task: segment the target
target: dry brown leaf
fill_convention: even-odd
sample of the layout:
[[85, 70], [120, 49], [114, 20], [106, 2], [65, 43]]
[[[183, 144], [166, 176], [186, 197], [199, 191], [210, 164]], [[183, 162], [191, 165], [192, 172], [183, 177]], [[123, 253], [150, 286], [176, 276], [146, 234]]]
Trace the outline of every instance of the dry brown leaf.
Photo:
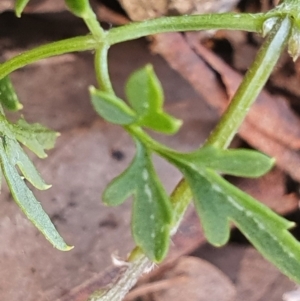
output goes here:
[[[285, 195], [285, 178], [283, 174], [280, 170], [276, 169], [269, 174], [259, 179], [253, 180], [239, 180], [235, 182], [240, 187], [281, 213], [287, 213], [298, 207], [298, 198], [294, 195]], [[167, 259], [164, 264], [168, 264], [176, 260], [181, 256], [191, 252], [206, 241], [201, 228], [198, 216], [195, 212], [193, 207], [190, 207], [177, 233], [172, 239], [172, 246]], [[86, 297], [96, 289], [102, 287], [104, 283], [107, 283], [107, 280], [118, 272], [114, 267], [96, 275], [78, 287], [73, 289], [58, 301], [85, 301]], [[182, 114], [183, 109], [187, 112], [193, 111], [197, 112], [199, 107], [197, 102], [186, 102], [183, 107], [181, 103], [171, 109], [176, 115], [180, 110]], [[197, 132], [197, 128], [191, 123], [189, 127], [185, 129], [184, 133], [193, 132]], [[145, 276], [143, 281], [146, 281], [153, 277], [157, 273], [161, 273], [157, 270]], [[173, 141], [173, 146], [177, 148], [182, 140], [177, 141]]]
[[155, 301], [167, 301], [165, 300], [180, 301], [186, 300], [193, 301], [233, 301], [236, 293], [235, 288], [229, 278], [213, 265], [201, 259], [194, 257], [181, 257], [173, 268], [168, 271], [164, 276], [164, 278], [172, 279], [180, 276], [184, 276], [188, 279], [186, 281], [178, 282], [174, 285], [166, 290], [154, 293], [153, 296]]
[[284, 55], [283, 55], [279, 62], [278, 66], [274, 71], [270, 79], [271, 83], [278, 88], [279, 88], [284, 92], [290, 93], [294, 95], [298, 98], [300, 95], [300, 84], [299, 86], [300, 78], [300, 60], [298, 60], [294, 63], [291, 58], [288, 54]]
[[222, 12], [231, 10], [235, 6], [238, 1], [236, 0], [221, 0], [217, 1], [211, 0], [119, 0], [119, 1], [126, 11], [132, 20], [142, 20], [159, 17], [163, 15], [172, 14], [188, 14], [195, 13], [218, 12]]
[[[236, 284], [237, 293], [236, 297], [236, 301], [275, 301], [280, 301], [277, 296], [281, 296], [285, 291], [294, 288], [294, 283], [285, 276], [280, 273], [277, 268], [267, 261], [253, 248], [248, 248], [244, 254], [244, 256], [240, 264], [240, 268]], [[273, 299], [275, 295], [277, 298]]]
[[[270, 95], [267, 91], [262, 91], [247, 115], [247, 122], [254, 124], [258, 130], [273, 139], [291, 148], [296, 149], [300, 149], [300, 119], [294, 113], [288, 105], [286, 100], [281, 97]], [[220, 75], [225, 86], [229, 99], [232, 98], [242, 80], [242, 76], [234, 70], [221, 59], [204, 47], [198, 42], [197, 37], [190, 32], [187, 36], [189, 45]]]

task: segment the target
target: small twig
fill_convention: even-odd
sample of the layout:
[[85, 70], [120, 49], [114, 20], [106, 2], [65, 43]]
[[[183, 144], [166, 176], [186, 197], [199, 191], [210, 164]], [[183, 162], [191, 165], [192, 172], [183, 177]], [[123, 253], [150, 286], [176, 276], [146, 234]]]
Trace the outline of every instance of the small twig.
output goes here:
[[123, 300], [129, 291], [137, 282], [141, 275], [147, 271], [151, 270], [153, 266], [153, 262], [148, 259], [144, 254], [141, 254], [131, 262], [130, 262], [127, 269], [119, 278], [116, 282], [112, 284], [111, 288], [102, 290], [99, 293], [95, 292], [89, 299], [89, 301], [118, 301]]

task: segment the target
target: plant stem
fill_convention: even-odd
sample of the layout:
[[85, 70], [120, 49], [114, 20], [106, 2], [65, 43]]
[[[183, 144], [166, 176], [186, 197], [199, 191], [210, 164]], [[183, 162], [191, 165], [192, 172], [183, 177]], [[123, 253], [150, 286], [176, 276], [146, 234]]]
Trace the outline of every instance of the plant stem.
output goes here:
[[99, 42], [97, 42], [91, 35], [87, 35], [89, 36], [77, 37], [51, 43], [46, 45], [40, 46], [34, 49], [25, 52], [21, 54], [16, 56], [4, 63], [0, 65], [0, 79], [4, 77], [14, 71], [25, 66], [43, 59], [64, 54], [72, 52], [81, 51], [92, 50], [99, 46]]
[[227, 148], [246, 116], [250, 108], [265, 84], [276, 64], [286, 44], [291, 32], [291, 20], [286, 16], [284, 19], [279, 19], [259, 51], [255, 60], [245, 76], [230, 104], [220, 121], [205, 143], [208, 145], [213, 145], [220, 148]]
[[265, 14], [246, 14], [225, 13], [221, 14], [207, 14], [186, 16], [164, 17], [140, 22], [136, 22], [116, 28], [111, 29], [108, 33], [107, 42], [111, 45], [122, 42], [135, 39], [142, 37], [159, 33], [185, 31], [194, 31], [212, 29], [220, 29], [243, 30], [251, 32], [261, 32], [263, 23], [265, 20]]
[[134, 252], [139, 254], [135, 256], [134, 260], [132, 262], [128, 262], [128, 267], [124, 273], [123, 273], [110, 289], [106, 291], [101, 289], [99, 293], [95, 292], [87, 301], [121, 301], [126, 296], [129, 291], [136, 283], [139, 278], [143, 274], [147, 271], [151, 270], [153, 263], [142, 253], [140, 249], [135, 249]]
[[107, 58], [109, 47], [109, 46], [104, 44], [96, 50], [95, 59], [95, 69], [97, 81], [101, 90], [107, 92], [114, 95], [115, 94], [111, 83], [109, 73], [108, 66], [108, 62]]
[[103, 30], [98, 21], [95, 14], [91, 8], [88, 15], [88, 17], [84, 18], [83, 19], [90, 31], [94, 37], [97, 41], [103, 41], [105, 38], [105, 34], [107, 33]]
[[[171, 17], [160, 18], [141, 22], [137, 22], [126, 25], [119, 28], [114, 28], [107, 32], [103, 31], [96, 19], [93, 22], [89, 17], [84, 19], [93, 35], [73, 38], [47, 44], [28, 51], [16, 56], [4, 63], [0, 65], [0, 79], [14, 71], [25, 66], [43, 59], [72, 52], [99, 49], [102, 44], [111, 45], [125, 41], [131, 40], [157, 33], [168, 32], [185, 31], [209, 29], [237, 29], [255, 32], [261, 32], [263, 23], [266, 17], [266, 14], [236, 14], [228, 13], [226, 14], [211, 14]], [[103, 52], [101, 56], [103, 65]], [[272, 18], [272, 15], [267, 16]]]

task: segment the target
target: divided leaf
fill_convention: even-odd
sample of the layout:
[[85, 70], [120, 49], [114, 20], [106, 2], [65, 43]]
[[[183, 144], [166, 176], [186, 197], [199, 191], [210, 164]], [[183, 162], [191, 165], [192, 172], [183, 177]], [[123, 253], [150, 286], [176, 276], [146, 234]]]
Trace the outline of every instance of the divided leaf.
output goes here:
[[123, 125], [128, 125], [134, 123], [136, 119], [135, 113], [129, 108], [123, 100], [115, 96], [105, 92], [98, 90], [94, 87], [90, 87], [90, 93], [93, 106], [97, 113], [106, 120], [112, 123]]
[[218, 172], [230, 175], [244, 177], [254, 178], [259, 177], [265, 174], [273, 167], [275, 160], [263, 154], [253, 150], [239, 149], [234, 149], [224, 150], [210, 146], [206, 146], [196, 151], [189, 153], [181, 153], [166, 149], [160, 152], [161, 155], [171, 162], [179, 162], [191, 168], [199, 171], [205, 168], [210, 168]]
[[11, 130], [14, 134], [16, 139], [26, 146], [40, 158], [48, 157], [44, 150], [53, 149], [56, 139], [59, 135], [59, 133], [53, 131], [37, 123], [33, 124], [28, 124], [24, 118], [20, 118], [16, 124], [8, 124]]
[[9, 187], [13, 197], [16, 202], [27, 217], [43, 234], [53, 245], [55, 247], [60, 250], [65, 251], [72, 249], [72, 247], [68, 246], [64, 241], [55, 228], [47, 214], [44, 211], [40, 204], [35, 198], [33, 194], [25, 184], [18, 173], [13, 163], [7, 155], [5, 148], [5, 142], [2, 137], [0, 145], [1, 169]]
[[127, 82], [126, 87], [126, 93], [129, 103], [136, 112], [139, 118], [138, 123], [140, 126], [144, 126], [156, 131], [168, 134], [173, 134], [178, 131], [182, 123], [181, 121], [164, 112], [163, 109], [164, 96], [162, 87], [151, 65], [146, 65], [145, 67], [133, 73]]
[[137, 150], [136, 155], [131, 164], [124, 172], [112, 181], [103, 193], [103, 199], [106, 204], [111, 205], [118, 205], [125, 201], [129, 196], [134, 195], [132, 219], [132, 228], [133, 236], [137, 245], [142, 248], [145, 253], [152, 261], [159, 262], [165, 257], [169, 246], [170, 226], [172, 222], [172, 209], [170, 201], [156, 174], [151, 161], [151, 155], [142, 143], [136, 140], [136, 144]]
[[[24, 213], [28, 218], [43, 234], [50, 242], [53, 246], [62, 251], [66, 251], [72, 248], [66, 244], [55, 228], [50, 219], [25, 183], [21, 176], [18, 172], [16, 166], [17, 165], [25, 179], [37, 188], [42, 190], [50, 187], [44, 181], [26, 154], [17, 141], [20, 140], [29, 146], [40, 155], [43, 154], [45, 148], [49, 148], [53, 145], [56, 134], [35, 123], [32, 127], [22, 119], [15, 125], [9, 123], [2, 114], [0, 116], [0, 163], [2, 171], [14, 199]], [[36, 131], [37, 137], [33, 136]]]
[[0, 103], [2, 104], [8, 109], [12, 111], [16, 111], [22, 109], [23, 107], [21, 103], [20, 103], [17, 95], [14, 89], [11, 81], [9, 77], [7, 76], [1, 79], [0, 80]]
[[184, 175], [191, 189], [194, 198], [194, 202], [198, 213], [206, 236], [209, 242], [216, 246], [221, 246], [228, 242], [230, 231], [230, 222], [234, 223], [257, 249], [270, 261], [280, 269], [284, 273], [296, 281], [300, 282], [300, 244], [288, 231], [294, 224], [277, 215], [271, 210], [248, 195], [235, 187], [225, 180], [214, 171], [207, 168], [200, 171], [194, 169], [187, 165], [177, 162], [177, 165]]
[[17, 165], [25, 178], [27, 180], [35, 187], [40, 190], [45, 190], [51, 187], [51, 185], [47, 185], [41, 177], [35, 167], [17, 141], [6, 136], [2, 138], [3, 145], [6, 152], [6, 155], [12, 165]]

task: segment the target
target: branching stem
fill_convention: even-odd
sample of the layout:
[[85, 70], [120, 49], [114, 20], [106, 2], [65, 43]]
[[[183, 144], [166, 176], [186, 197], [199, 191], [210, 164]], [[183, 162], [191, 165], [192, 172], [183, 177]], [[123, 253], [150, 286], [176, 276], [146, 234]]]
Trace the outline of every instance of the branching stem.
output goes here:
[[[291, 20], [286, 16], [284, 19], [279, 19], [261, 48], [254, 62], [250, 68], [241, 85], [228, 108], [221, 119], [215, 131], [213, 131], [205, 145], [213, 145], [222, 148], [227, 148], [232, 139], [238, 130], [248, 111], [263, 87], [266, 81], [274, 67], [281, 53], [285, 46], [290, 35], [291, 27]], [[192, 194], [186, 181], [182, 179], [171, 195], [171, 201], [174, 207], [176, 220], [172, 232], [175, 233], [180, 222], [192, 198]], [[162, 146], [153, 140], [138, 128], [132, 127], [126, 127], [131, 134], [138, 136], [140, 140], [147, 144], [154, 150], [159, 150]], [[117, 301], [122, 301], [129, 289], [127, 281], [125, 284], [126, 290], [122, 289], [118, 289], [118, 294], [114, 294], [113, 298], [107, 299], [107, 296], [111, 296], [111, 292], [114, 288], [111, 289], [92, 301], [102, 301], [106, 300]], [[130, 261], [130, 267], [127, 271], [138, 271], [135, 275], [136, 280], [146, 271], [140, 268], [147, 258], [143, 254], [135, 260]], [[127, 276], [126, 273], [117, 283], [123, 282]], [[133, 285], [135, 283], [129, 282]]]
[[[217, 15], [209, 14], [189, 16], [183, 16], [155, 19], [142, 22], [137, 22], [124, 26], [118, 28], [114, 28], [107, 32], [103, 31], [96, 20], [89, 18], [85, 20], [93, 35], [73, 38], [47, 44], [25, 52], [15, 57], [0, 65], [0, 79], [14, 71], [25, 66], [43, 59], [55, 56], [78, 51], [96, 50], [101, 48], [101, 45], [113, 45], [122, 42], [135, 39], [157, 33], [168, 32], [187, 31], [209, 29], [222, 29], [243, 30], [255, 32], [261, 32], [263, 23], [265, 19], [265, 14], [259, 14], [255, 15], [249, 14], [236, 14], [229, 13]], [[99, 54], [99, 58], [103, 56], [105, 46], [102, 50], [102, 55]], [[106, 64], [105, 60], [101, 59], [101, 64]], [[105, 86], [109, 86], [105, 79]], [[98, 79], [103, 83], [98, 74]]]
[[213, 145], [219, 148], [227, 148], [235, 135], [246, 116], [251, 106], [264, 86], [279, 58], [286, 44], [291, 32], [291, 20], [286, 16], [284, 19], [279, 19], [272, 30], [264, 43], [258, 53], [255, 60], [243, 79], [229, 106], [216, 127], [207, 140], [206, 144]]
[[[249, 32], [262, 32], [264, 22], [267, 18], [278, 17], [278, 21], [270, 33], [259, 52], [255, 61], [247, 73], [242, 83], [216, 128], [207, 140], [206, 145], [213, 145], [220, 148], [227, 148], [243, 121], [250, 107], [260, 92], [274, 67], [289, 38], [291, 30], [291, 19], [276, 11], [265, 14], [235, 14], [231, 13], [217, 14], [209, 14], [161, 18], [129, 24], [118, 28], [114, 28], [107, 32], [103, 31], [94, 15], [90, 14], [84, 20], [93, 35], [73, 38], [48, 44], [23, 53], [0, 65], [0, 79], [18, 69], [42, 59], [77, 51], [95, 50], [95, 64], [96, 76], [101, 90], [111, 93], [114, 93], [109, 76], [107, 61], [107, 53], [110, 46], [122, 42], [158, 33], [212, 29], [245, 30]], [[120, 301], [149, 266], [150, 262], [140, 249], [135, 249], [128, 263], [129, 267], [113, 287], [100, 295], [93, 296], [91, 300], [96, 301]], [[174, 207], [175, 219], [172, 233], [176, 232], [177, 228], [192, 197], [190, 190], [186, 182], [182, 180], [176, 187], [171, 196], [171, 201]], [[129, 126], [125, 129], [132, 134], [139, 137], [142, 142], [146, 144], [153, 150], [159, 152], [162, 146], [147, 135], [139, 127]], [[289, 1], [294, 3], [294, 0]]]

